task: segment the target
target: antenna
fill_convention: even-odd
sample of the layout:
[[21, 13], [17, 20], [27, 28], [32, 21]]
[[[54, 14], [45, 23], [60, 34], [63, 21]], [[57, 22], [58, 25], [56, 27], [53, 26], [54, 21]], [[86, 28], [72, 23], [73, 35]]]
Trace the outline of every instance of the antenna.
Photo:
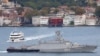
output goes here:
[[56, 31], [56, 37], [57, 35], [56, 40], [60, 41], [64, 40], [61, 35], [60, 31], [58, 31], [60, 30]]

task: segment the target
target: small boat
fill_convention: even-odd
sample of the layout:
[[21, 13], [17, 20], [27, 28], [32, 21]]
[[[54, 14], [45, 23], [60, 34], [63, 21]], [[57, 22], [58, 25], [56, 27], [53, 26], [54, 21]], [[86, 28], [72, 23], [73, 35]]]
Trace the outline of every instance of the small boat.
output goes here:
[[24, 33], [20, 31], [13, 31], [10, 33], [9, 40], [6, 42], [20, 42], [24, 40]]
[[71, 41], [64, 40], [60, 34], [60, 31], [57, 31], [56, 34], [57, 37], [53, 40], [41, 42], [40, 40], [38, 44], [25, 47], [24, 45], [24, 47], [16, 48], [12, 47], [14, 48], [7, 48], [7, 51], [10, 52], [46, 52], [44, 53], [51, 52], [58, 52], [71, 53], [90, 53], [94, 52], [94, 50], [98, 47], [95, 45], [82, 45], [75, 43], [69, 42]]

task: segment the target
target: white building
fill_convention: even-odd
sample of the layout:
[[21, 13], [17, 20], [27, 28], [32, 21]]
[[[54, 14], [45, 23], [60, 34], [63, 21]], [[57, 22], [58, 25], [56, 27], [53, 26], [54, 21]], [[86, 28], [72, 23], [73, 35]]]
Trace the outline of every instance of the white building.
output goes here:
[[33, 16], [32, 19], [32, 24], [35, 26], [39, 26], [40, 24], [40, 16]]
[[17, 3], [11, 2], [8, 1], [10, 0], [2, 0], [0, 6], [1, 9], [7, 9], [14, 8], [16, 6], [17, 7], [21, 7], [21, 5], [20, 5], [16, 2]]
[[47, 26], [48, 24], [49, 17], [47, 16], [41, 16], [40, 19], [40, 26]]
[[66, 15], [63, 19], [63, 26], [66, 26], [70, 25], [71, 21], [73, 21], [74, 16]]
[[97, 1], [97, 6], [100, 6], [100, 0]]
[[77, 15], [74, 20], [74, 25], [85, 25], [86, 17], [86, 15]]
[[81, 17], [81, 19], [82, 17], [81, 22], [84, 26], [86, 22], [86, 15], [83, 14]]
[[2, 5], [0, 5], [0, 10], [2, 10]]
[[3, 21], [4, 17], [0, 16], [0, 26], [3, 26]]
[[33, 16], [32, 19], [32, 24], [35, 26], [47, 26], [48, 24], [49, 17], [47, 16]]
[[14, 8], [16, 4], [16, 8], [17, 7], [21, 7], [21, 5], [17, 4], [13, 3], [15, 2], [9, 2], [7, 3], [2, 3], [2, 4], [3, 7], [7, 6], [9, 8]]
[[56, 16], [56, 17], [60, 17], [60, 18], [64, 16], [65, 12], [63, 11], [61, 11], [57, 13]]
[[96, 25], [97, 19], [96, 17], [90, 17], [86, 19], [86, 25]]
[[13, 20], [8, 19], [5, 17], [3, 21], [3, 22], [5, 25], [9, 25], [12, 21]]

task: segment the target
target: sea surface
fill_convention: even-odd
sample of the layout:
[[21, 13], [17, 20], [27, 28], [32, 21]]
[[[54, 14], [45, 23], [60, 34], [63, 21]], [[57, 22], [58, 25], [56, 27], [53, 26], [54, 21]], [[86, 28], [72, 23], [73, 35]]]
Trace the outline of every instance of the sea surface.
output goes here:
[[[14, 27], [0, 27], [0, 56], [100, 56], [100, 27], [90, 26], [92, 27], [16, 27], [16, 28], [18, 31], [22, 31], [24, 33], [25, 37], [25, 40], [27, 41], [15, 43], [10, 42], [10, 43], [6, 41], [10, 38], [9, 37], [10, 33], [15, 29]], [[96, 45], [99, 47], [93, 52], [95, 53], [33, 53], [35, 52], [27, 53], [7, 53], [6, 49], [11, 46], [17, 47], [29, 45], [37, 44], [39, 40], [45, 41], [52, 40], [55, 38], [55, 31], [58, 31], [56, 30], [60, 30], [62, 35], [65, 40], [68, 40], [74, 43], [84, 44], [91, 45]]]

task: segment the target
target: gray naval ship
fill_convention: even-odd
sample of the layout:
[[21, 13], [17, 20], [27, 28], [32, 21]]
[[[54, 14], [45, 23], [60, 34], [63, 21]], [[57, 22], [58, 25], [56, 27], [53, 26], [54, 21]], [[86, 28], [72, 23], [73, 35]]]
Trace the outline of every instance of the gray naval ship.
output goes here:
[[94, 52], [94, 50], [98, 47], [94, 45], [82, 45], [75, 43], [73, 43], [69, 41], [64, 40], [61, 35], [60, 32], [61, 31], [56, 31], [56, 38], [55, 39], [51, 41], [47, 41], [43, 42], [39, 41], [39, 43], [35, 45], [30, 46], [26, 46], [18, 48], [11, 47], [7, 48], [7, 51], [10, 52], [62, 52], [75, 53], [83, 53], [83, 52], [87, 53], [90, 52], [88, 53], [93, 52]]

